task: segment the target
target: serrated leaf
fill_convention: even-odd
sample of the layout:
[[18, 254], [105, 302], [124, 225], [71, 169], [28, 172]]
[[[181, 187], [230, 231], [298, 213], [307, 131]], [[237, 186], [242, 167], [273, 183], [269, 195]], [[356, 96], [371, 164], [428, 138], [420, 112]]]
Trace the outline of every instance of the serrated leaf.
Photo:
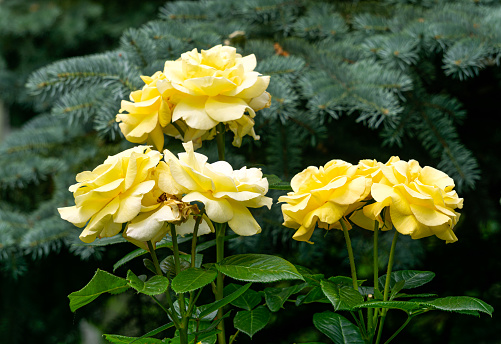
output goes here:
[[270, 319], [271, 315], [270, 311], [264, 306], [260, 306], [250, 311], [240, 311], [235, 315], [234, 322], [234, 326], [239, 330], [245, 333], [251, 337], [266, 326]]
[[123, 278], [113, 275], [105, 271], [98, 269], [92, 279], [85, 287], [78, 291], [72, 293], [68, 296], [70, 301], [70, 308], [72, 312], [91, 302], [99, 296], [104, 293], [117, 294], [123, 292], [129, 288], [127, 280]]
[[141, 248], [140, 248], [131, 252], [126, 255], [113, 265], [113, 271], [114, 271], [125, 264], [134, 259], [148, 253], [149, 252]]
[[352, 310], [354, 306], [358, 305], [364, 301], [363, 296], [356, 290], [351, 287], [341, 284], [336, 284], [330, 281], [326, 280], [321, 280], [321, 286], [322, 290], [325, 295], [333, 305], [335, 311], [342, 310]]
[[302, 290], [307, 284], [302, 284], [283, 288], [264, 288], [265, 300], [268, 307], [272, 312], [276, 312], [282, 308], [284, 304], [292, 294], [296, 293]]
[[220, 300], [214, 302], [210, 304], [204, 305], [205, 309], [199, 314], [199, 318], [202, 318], [206, 316], [231, 302], [236, 299], [241, 295], [250, 287], [252, 283], [247, 283], [229, 295]]
[[459, 312], [468, 312], [473, 311], [482, 312], [488, 314], [492, 317], [492, 312], [494, 311], [493, 307], [481, 300], [472, 297], [464, 296], [452, 296], [448, 297], [440, 298], [430, 301], [426, 301], [425, 303], [432, 306], [434, 308], [439, 310]]
[[206, 270], [199, 268], [190, 268], [180, 272], [172, 281], [171, 288], [177, 293], [183, 293], [192, 291], [201, 288], [215, 280], [217, 275], [217, 271], [211, 270]]
[[364, 342], [358, 328], [352, 323], [341, 315], [328, 311], [314, 314], [313, 321], [316, 328], [332, 340], [336, 344], [364, 344]]
[[[169, 255], [171, 256], [168, 256], [159, 263], [161, 269], [163, 273], [172, 278], [176, 275], [175, 263], [175, 259], [173, 255]], [[184, 259], [180, 259], [179, 264], [180, 262], [180, 271], [183, 271], [191, 267], [191, 263]]]
[[[251, 289], [248, 289], [239, 297], [230, 303], [234, 306], [248, 310], [251, 310], [259, 304], [262, 300], [262, 296], [257, 292]], [[228, 295], [237, 290], [242, 286], [232, 283], [224, 287], [224, 295]]]
[[419, 310], [423, 310], [430, 307], [419, 302], [409, 301], [370, 301], [358, 305], [354, 307], [354, 309], [369, 308], [381, 308], [396, 309], [401, 310], [405, 312], [410, 315], [414, 313]]
[[98, 238], [91, 243], [80, 243], [75, 245], [82, 246], [105, 246], [120, 243], [125, 243], [128, 241], [124, 238], [123, 238], [122, 234], [118, 234], [112, 237]]
[[323, 274], [304, 275], [303, 273], [303, 277], [306, 282], [311, 286], [320, 286], [320, 281], [325, 278]]
[[[195, 343], [195, 334], [188, 334], [188, 344], [195, 344], [201, 342], [204, 343], [204, 341], [213, 336], [218, 334], [221, 331], [217, 330], [215, 330], [210, 332], [198, 334], [197, 337], [197, 342]], [[176, 337], [171, 339], [170, 341], [169, 341], [165, 343], [172, 344], [180, 344], [181, 340], [179, 336]]]
[[[431, 281], [436, 275], [432, 272], [427, 271], [405, 270], [400, 271], [396, 271], [391, 273], [390, 285], [390, 289], [394, 287], [396, 283], [397, 283], [403, 280], [405, 283], [401, 289], [409, 289], [418, 287], [423, 285]], [[384, 275], [379, 278], [379, 283], [382, 289], [384, 289], [386, 279], [386, 275]]]
[[298, 279], [304, 281], [303, 277], [297, 271], [294, 265], [284, 259], [275, 256], [260, 254], [244, 254], [227, 257], [220, 262], [221, 263], [216, 264], [218, 270], [225, 275], [238, 280], [250, 282], [256, 282], [267, 283], [282, 280], [293, 280]]
[[315, 286], [305, 295], [301, 295], [297, 297], [295, 305], [298, 306], [304, 303], [305, 304], [317, 302], [324, 303], [330, 303], [330, 302], [325, 296], [320, 286]]
[[153, 273], [156, 274], [156, 268], [153, 262], [149, 259], [145, 258], [144, 260], [143, 258], [143, 263], [145, 267]]
[[394, 301], [374, 301], [366, 302], [355, 307], [356, 309], [363, 308], [382, 308], [399, 309], [411, 314], [417, 311], [426, 309], [431, 310], [437, 310], [448, 311], [466, 314], [476, 315], [476, 312], [482, 312], [491, 315], [494, 310], [493, 307], [481, 300], [472, 297], [464, 296], [452, 296], [448, 297], [440, 298], [433, 300], [424, 300]]
[[[334, 277], [329, 277], [328, 280], [336, 284], [340, 285], [344, 285], [353, 287], [353, 282], [352, 278], [345, 276], [332, 276]], [[360, 286], [367, 280], [359, 280], [357, 279], [358, 286]]]
[[412, 294], [400, 293], [395, 296], [395, 300], [397, 298], [430, 298], [437, 297], [437, 294], [428, 293], [416, 294]]
[[144, 282], [137, 277], [130, 269], [127, 274], [127, 279], [129, 286], [136, 290], [138, 293], [142, 293], [148, 295], [158, 295], [164, 293], [167, 289], [169, 285], [169, 281], [166, 277], [157, 275], [151, 277], [148, 281]]
[[163, 341], [159, 339], [152, 338], [148, 338], [132, 337], [123, 336], [119, 335], [107, 334], [103, 334], [104, 338], [111, 343], [116, 344], [127, 344], [133, 342], [137, 344], [152, 344], [163, 343]]
[[406, 280], [401, 280], [397, 282], [396, 282], [392, 289], [391, 287], [391, 292], [389, 298], [390, 301], [394, 299], [397, 294], [404, 286], [406, 282], [404, 281]]

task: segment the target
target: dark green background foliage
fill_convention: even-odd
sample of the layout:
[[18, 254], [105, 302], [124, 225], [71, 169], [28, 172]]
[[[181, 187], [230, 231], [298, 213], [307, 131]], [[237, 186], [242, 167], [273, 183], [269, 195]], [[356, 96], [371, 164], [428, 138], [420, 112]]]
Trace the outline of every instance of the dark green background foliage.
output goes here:
[[[459, 242], [449, 246], [434, 237], [416, 241], [403, 237], [398, 246], [395, 268], [428, 269], [438, 275], [425, 291], [442, 295], [467, 295], [481, 298], [498, 309], [501, 305], [501, 270], [499, 248], [501, 240], [499, 154], [501, 144], [499, 98], [501, 94], [501, 1], [364, 1], [248, 0], [178, 1], [165, 3], [158, 1], [9, 1], [0, 2], [0, 97], [13, 127], [20, 127], [0, 143], [0, 233], [1, 295], [0, 336], [12, 343], [78, 343], [81, 339], [79, 324], [84, 319], [108, 333], [139, 335], [158, 326], [156, 308], [131, 293], [97, 301], [72, 315], [65, 295], [84, 286], [98, 267], [111, 272], [113, 263], [134, 248], [129, 243], [103, 247], [78, 244], [79, 230], [60, 219], [55, 208], [73, 204], [72, 195], [67, 190], [77, 172], [94, 168], [108, 156], [130, 146], [123, 138], [114, 119], [123, 98], [143, 85], [139, 75], [150, 75], [163, 68], [163, 62], [193, 48], [206, 49], [217, 44], [231, 43], [244, 55], [255, 53], [259, 62], [256, 70], [273, 78], [268, 90], [273, 98], [271, 107], [257, 113], [256, 130], [262, 140], [245, 139], [241, 149], [229, 148], [228, 159], [234, 167], [257, 166], [286, 180], [309, 165], [322, 165], [334, 158], [356, 163], [365, 157], [385, 162], [392, 154], [442, 169], [454, 178], [465, 205], [457, 231]], [[271, 211], [258, 210], [254, 213], [264, 228], [261, 235], [230, 240], [228, 253], [273, 253], [327, 275], [349, 275], [343, 236], [338, 232], [315, 231], [312, 245], [292, 241], [292, 230], [281, 227], [281, 209], [276, 204]], [[474, 318], [433, 311], [421, 317], [398, 338], [399, 343], [494, 343], [499, 341], [499, 318]], [[312, 314], [329, 308], [305, 305], [298, 309], [292, 303], [273, 315], [269, 325], [253, 337], [254, 343], [284, 343], [329, 340], [313, 328]], [[357, 228], [352, 233], [361, 278], [370, 277], [371, 233]], [[381, 263], [386, 259], [391, 237], [381, 235]], [[214, 161], [217, 155], [213, 142], [206, 142], [201, 151]], [[398, 328], [404, 319], [395, 311], [387, 319], [390, 328]], [[165, 145], [174, 152], [181, 150], [180, 143], [170, 140]], [[139, 272], [143, 267], [139, 260], [127, 267]], [[119, 268], [116, 274], [125, 275], [126, 268]], [[238, 343], [250, 342], [242, 334]]]

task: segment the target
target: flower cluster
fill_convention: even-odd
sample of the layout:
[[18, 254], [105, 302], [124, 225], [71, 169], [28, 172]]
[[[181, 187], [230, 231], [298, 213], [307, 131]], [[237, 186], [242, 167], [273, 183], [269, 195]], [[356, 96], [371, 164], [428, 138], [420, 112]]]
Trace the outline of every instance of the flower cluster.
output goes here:
[[[228, 222], [231, 229], [239, 235], [254, 235], [262, 230], [247, 208], [256, 208], [265, 205], [270, 209], [272, 200], [264, 196], [268, 190], [268, 181], [257, 168], [244, 168], [234, 171], [228, 163], [221, 161], [209, 164], [206, 156], [193, 152], [193, 143], [184, 144], [187, 153], [179, 154], [179, 159], [166, 149], [164, 153], [164, 161], [160, 161], [163, 155], [147, 146], [139, 146], [107, 158], [103, 164], [90, 171], [79, 173], [76, 178], [78, 183], [68, 189], [74, 193], [75, 205], [58, 209], [62, 218], [80, 227], [86, 226], [80, 236], [81, 241], [89, 243], [100, 237], [109, 237], [120, 233], [123, 224], [127, 224], [123, 233], [124, 238], [141, 247], [147, 248], [146, 241], [156, 243], [169, 233], [173, 224], [177, 226], [177, 234], [185, 235], [193, 232], [195, 224], [194, 216], [200, 216], [201, 211], [193, 201], [199, 201], [205, 205], [205, 212], [210, 220], [217, 222]], [[212, 225], [208, 219], [200, 222], [198, 235], [210, 233]]]
[[461, 215], [454, 210], [463, 206], [463, 201], [454, 190], [454, 181], [444, 173], [429, 166], [422, 168], [416, 160], [402, 161], [397, 157], [393, 157], [385, 164], [372, 160], [361, 160], [357, 166], [353, 166], [343, 161], [334, 160], [319, 168], [310, 167], [294, 177], [291, 183], [293, 191], [279, 198], [279, 202], [286, 202], [282, 206], [284, 217], [284, 225], [297, 230], [292, 238], [308, 242], [316, 225], [324, 229], [340, 228], [339, 223], [340, 219], [351, 214], [350, 219], [360, 227], [373, 230], [376, 220], [380, 229], [388, 230], [393, 227], [402, 234], [409, 235], [414, 239], [435, 235], [448, 243], [458, 241], [453, 229]]
[[243, 136], [250, 135], [255, 139], [259, 139], [254, 130], [254, 122], [255, 112], [269, 106], [271, 99], [266, 90], [270, 81], [270, 76], [262, 76], [254, 70], [256, 66], [256, 59], [253, 54], [243, 57], [232, 47], [219, 45], [207, 50], [203, 50], [199, 53], [196, 49], [182, 54], [180, 59], [173, 61], [166, 61], [164, 71], [155, 73], [152, 77], [141, 77], [146, 84], [143, 89], [131, 93], [130, 97], [131, 101], [122, 101], [122, 106], [116, 119], [126, 139], [136, 143], [149, 142], [161, 151], [164, 143], [163, 133], [182, 139], [186, 142], [193, 141], [196, 147], [204, 140], [212, 139], [216, 133], [216, 126], [220, 123], [224, 123], [226, 128], [234, 133], [233, 145], [240, 147]]

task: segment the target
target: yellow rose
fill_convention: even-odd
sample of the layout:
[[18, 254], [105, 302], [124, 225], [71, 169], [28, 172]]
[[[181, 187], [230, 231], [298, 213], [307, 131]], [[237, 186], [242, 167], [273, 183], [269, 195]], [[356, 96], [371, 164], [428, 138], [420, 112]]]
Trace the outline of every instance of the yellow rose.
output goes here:
[[[357, 224], [368, 229], [373, 229], [370, 223], [377, 219], [381, 224], [383, 220], [381, 214], [384, 210], [384, 221], [391, 222], [399, 233], [409, 235], [414, 239], [435, 235], [449, 243], [458, 241], [453, 229], [459, 218], [460, 214], [455, 212], [455, 208], [463, 208], [463, 199], [459, 197], [454, 189], [454, 181], [444, 173], [429, 166], [421, 168], [415, 160], [407, 162], [400, 161], [394, 166], [383, 168], [384, 178], [372, 185], [371, 194], [376, 202], [366, 206], [350, 218]], [[364, 217], [371, 221], [365, 221]]]
[[161, 154], [145, 146], [138, 146], [107, 158], [104, 163], [98, 166], [92, 171], [81, 172], [76, 177], [77, 184], [71, 185], [69, 189], [75, 196], [75, 206], [58, 208], [61, 217], [79, 227], [87, 225], [80, 236], [81, 240], [87, 243], [94, 241], [96, 237], [110, 237], [119, 233], [123, 224], [135, 218], [141, 210], [142, 197], [155, 186], [155, 181], [151, 179], [151, 173], [161, 158]]
[[[146, 241], [151, 241], [154, 245], [170, 232], [169, 222], [177, 226], [176, 233], [183, 236], [193, 232], [195, 224], [195, 220], [192, 215], [199, 214], [199, 210], [197, 206], [181, 201], [183, 188], [175, 182], [171, 175], [168, 165], [164, 162], [160, 162], [153, 172], [153, 178], [155, 181], [155, 186], [151, 191], [144, 195], [142, 200], [141, 213], [129, 222], [123, 234], [124, 238], [142, 248], [147, 249]], [[204, 220], [199, 224], [198, 235], [206, 234], [211, 232], [210, 228]]]
[[317, 224], [321, 228], [329, 230], [333, 228], [339, 228], [339, 220], [357, 208], [363, 205], [362, 201], [369, 195], [371, 184], [371, 177], [357, 174], [357, 167], [341, 160], [332, 160], [324, 166], [319, 168], [311, 166], [293, 177], [291, 181], [292, 192], [279, 198], [279, 202], [286, 202], [282, 206], [284, 221], [283, 225], [297, 230], [293, 237], [297, 241], [309, 241]]
[[262, 76], [253, 70], [256, 66], [256, 59], [254, 55], [242, 56], [236, 53], [236, 48], [218, 45], [208, 50], [203, 50], [199, 53], [196, 49], [182, 54], [180, 59], [166, 62], [163, 74], [167, 78], [158, 82], [158, 89], [162, 95], [175, 105], [172, 115], [172, 121], [183, 121], [188, 127], [198, 130], [205, 131], [213, 129], [219, 123], [225, 123], [231, 131], [235, 132], [234, 146], [240, 146], [242, 137], [247, 134], [259, 139], [253, 129], [255, 112], [270, 105], [270, 95], [264, 90], [268, 87], [270, 76]]
[[[147, 142], [153, 144], [159, 151], [163, 151], [164, 139], [163, 128], [170, 125], [172, 117], [171, 104], [165, 99], [161, 95], [157, 87], [158, 81], [166, 78], [161, 72], [156, 72], [152, 77], [141, 76], [146, 85], [141, 90], [135, 91], [130, 94], [130, 98], [131, 102], [122, 100], [120, 112], [116, 117], [116, 121], [120, 122], [119, 127], [127, 140], [134, 143], [142, 143]], [[129, 113], [122, 113], [125, 111]]]
[[164, 158], [170, 169], [170, 173], [175, 181], [183, 188], [183, 196], [182, 201], [187, 202], [199, 201], [204, 204], [207, 216], [213, 221], [220, 223], [228, 222], [229, 227], [236, 233], [243, 236], [253, 235], [261, 232], [261, 228], [248, 209], [264, 206], [271, 208], [272, 199], [264, 196], [268, 190], [268, 180], [262, 177], [262, 172], [256, 168], [244, 168], [234, 171], [230, 164], [224, 161], [219, 161], [211, 164], [207, 163], [207, 156], [194, 152], [192, 142], [183, 144], [187, 153], [179, 153], [179, 159], [168, 150], [164, 150]]

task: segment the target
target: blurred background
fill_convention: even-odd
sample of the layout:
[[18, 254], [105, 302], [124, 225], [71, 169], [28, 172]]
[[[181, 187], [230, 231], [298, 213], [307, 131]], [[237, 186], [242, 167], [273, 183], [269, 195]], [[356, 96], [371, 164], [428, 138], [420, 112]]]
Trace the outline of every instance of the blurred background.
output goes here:
[[[392, 155], [442, 169], [455, 179], [459, 195], [465, 199], [461, 220], [456, 229], [459, 242], [448, 245], [434, 237], [418, 240], [400, 237], [394, 268], [435, 271], [435, 279], [419, 291], [447, 295], [466, 295], [480, 298], [496, 308], [492, 319], [432, 311], [416, 319], [396, 338], [397, 343], [501, 343], [499, 311], [501, 304], [501, 252], [500, 180], [501, 112], [498, 101], [501, 94], [501, 1], [320, 1], [248, 0], [180, 1], [0, 0], [0, 337], [11, 343], [102, 343], [102, 332], [139, 336], [160, 325], [158, 310], [150, 301], [130, 292], [115, 296], [105, 296], [71, 314], [66, 295], [83, 287], [98, 268], [112, 272], [114, 263], [136, 247], [128, 243], [84, 245], [78, 241], [79, 229], [59, 219], [56, 208], [74, 202], [68, 189], [78, 172], [92, 169], [110, 155], [132, 146], [123, 139], [114, 118], [123, 99], [143, 85], [138, 75], [150, 75], [161, 69], [166, 59], [177, 59], [182, 52], [230, 43], [244, 55], [255, 53], [258, 60], [257, 72], [272, 76], [269, 91], [274, 99], [270, 108], [258, 112], [255, 129], [262, 140], [245, 139], [241, 149], [229, 148], [228, 159], [234, 167], [256, 166], [287, 181], [309, 165], [319, 166], [334, 158], [354, 163], [367, 158], [385, 162]], [[327, 276], [349, 275], [349, 266], [342, 233], [316, 230], [311, 244], [291, 240], [293, 231], [283, 227], [279, 205], [270, 211], [258, 210], [254, 213], [264, 228], [260, 235], [230, 240], [227, 254], [260, 253], [275, 254]], [[312, 314], [329, 309], [328, 305], [311, 304], [297, 307], [292, 303], [273, 315], [270, 323], [253, 337], [253, 343], [281, 343], [330, 342], [312, 324]], [[351, 232], [360, 278], [371, 279], [371, 232], [356, 228]], [[380, 268], [384, 270], [392, 235], [388, 232], [381, 236]], [[388, 335], [405, 320], [404, 313], [393, 312], [387, 317]], [[138, 272], [144, 268], [140, 259], [117, 269], [116, 274], [124, 277], [128, 268]], [[218, 157], [214, 142], [206, 142], [201, 151], [213, 161]], [[165, 146], [176, 153], [182, 149], [172, 138]], [[238, 343], [252, 342], [241, 333]], [[283, 193], [275, 190], [271, 194], [275, 199]], [[209, 251], [204, 260], [215, 260]]]

